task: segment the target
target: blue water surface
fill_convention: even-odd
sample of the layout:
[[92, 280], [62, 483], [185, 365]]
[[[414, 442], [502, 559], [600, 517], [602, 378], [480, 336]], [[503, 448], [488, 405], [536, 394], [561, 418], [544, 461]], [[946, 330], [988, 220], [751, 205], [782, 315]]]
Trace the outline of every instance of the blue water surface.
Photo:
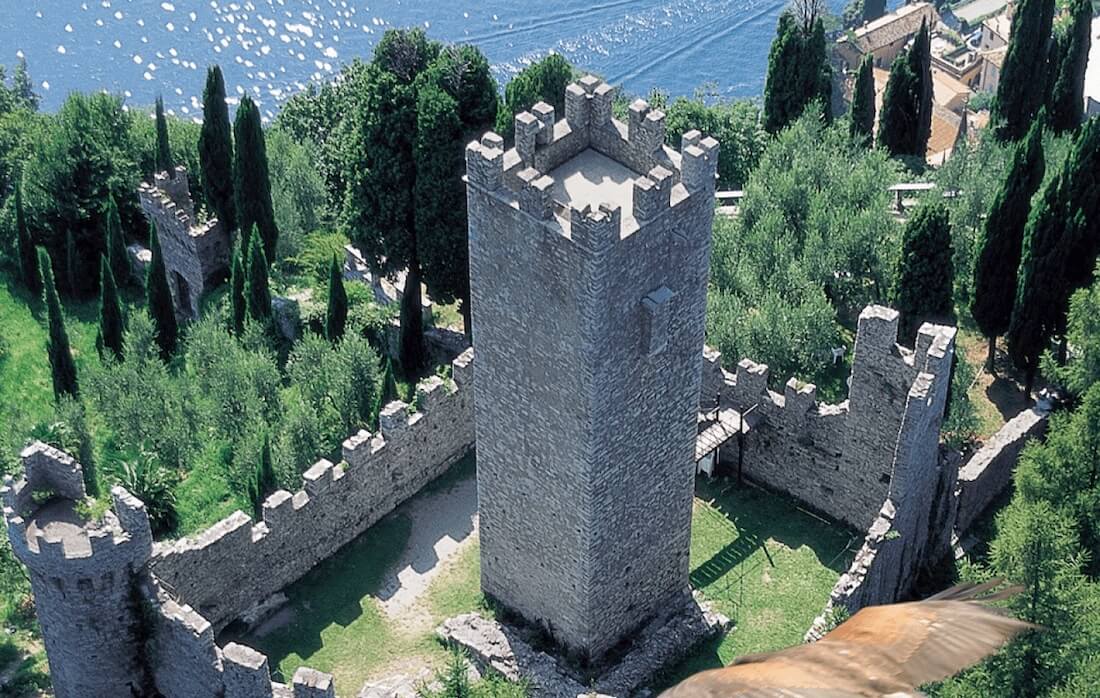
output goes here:
[[[0, 64], [13, 65], [21, 55], [26, 58], [45, 109], [55, 109], [70, 91], [103, 89], [124, 95], [131, 104], [149, 105], [161, 93], [170, 112], [196, 118], [201, 114], [201, 93], [207, 64], [221, 64], [231, 98], [251, 93], [269, 119], [278, 110], [278, 104], [313, 81], [329, 78], [345, 62], [368, 55], [383, 32], [389, 27], [420, 26], [438, 40], [475, 43], [485, 53], [502, 83], [528, 63], [554, 51], [639, 95], [655, 87], [672, 95], [690, 95], [704, 85], [724, 97], [756, 96], [762, 91], [768, 51], [784, 0], [375, 0], [0, 0]], [[831, 10], [838, 12], [844, 0], [827, 0]]]

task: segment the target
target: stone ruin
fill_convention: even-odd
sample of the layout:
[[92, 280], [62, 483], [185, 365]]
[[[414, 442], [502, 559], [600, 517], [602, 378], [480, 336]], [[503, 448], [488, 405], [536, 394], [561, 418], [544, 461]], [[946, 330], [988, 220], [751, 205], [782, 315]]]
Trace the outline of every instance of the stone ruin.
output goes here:
[[[188, 183], [187, 170], [183, 165], [175, 167], [175, 178], [169, 178], [166, 172], [155, 173], [153, 183], [140, 183], [138, 190], [140, 205], [148, 220], [157, 227], [170, 288], [177, 314], [182, 319], [198, 318], [200, 300], [204, 292], [218, 285], [228, 275], [231, 249], [230, 234], [215, 217], [202, 222], [197, 219]], [[130, 246], [131, 261], [136, 270], [144, 270], [149, 252]], [[140, 280], [144, 282], [144, 274], [139, 272]]]

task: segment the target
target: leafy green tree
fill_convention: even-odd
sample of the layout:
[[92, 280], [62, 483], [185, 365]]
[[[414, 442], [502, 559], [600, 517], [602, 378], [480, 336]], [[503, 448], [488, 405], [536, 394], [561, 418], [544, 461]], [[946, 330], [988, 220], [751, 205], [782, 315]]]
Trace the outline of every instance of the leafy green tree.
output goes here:
[[1092, 20], [1092, 6], [1090, 0], [1072, 0], [1069, 10], [1069, 23], [1064, 32], [1058, 34], [1056, 42], [1060, 50], [1055, 51], [1053, 45], [1051, 58], [1053, 77], [1048, 107], [1051, 129], [1058, 133], [1072, 130], [1080, 124], [1083, 113], [1085, 75], [1090, 47], [1090, 28]]
[[29, 111], [37, 111], [39, 104], [39, 97], [34, 93], [31, 79], [29, 73], [26, 59], [21, 57], [18, 62], [13, 74], [12, 87], [12, 92], [23, 108]]
[[920, 208], [907, 223], [903, 233], [901, 257], [898, 262], [892, 305], [900, 312], [899, 335], [906, 342], [912, 341], [920, 324], [926, 321], [942, 322], [953, 317], [953, 255], [950, 226], [947, 211], [942, 205], [928, 205]]
[[175, 179], [175, 168], [172, 157], [169, 142], [168, 128], [164, 113], [163, 98], [158, 95], [155, 105], [156, 143], [156, 163], [157, 171], [166, 173], [170, 179]]
[[333, 256], [330, 268], [326, 314], [325, 334], [327, 339], [332, 342], [338, 342], [344, 335], [348, 310], [348, 300], [342, 277], [342, 267], [338, 258]]
[[679, 148], [681, 135], [694, 128], [719, 140], [718, 187], [739, 189], [743, 188], [751, 171], [755, 168], [763, 154], [767, 140], [767, 133], [762, 129], [760, 108], [751, 100], [709, 103], [698, 97], [691, 99], [679, 97], [666, 107], [666, 137], [669, 145]]
[[974, 294], [971, 304], [971, 312], [982, 333], [988, 340], [986, 370], [993, 374], [997, 338], [1008, 330], [1016, 297], [1017, 277], [1031, 199], [1041, 184], [1045, 173], [1045, 163], [1042, 144], [1043, 124], [1038, 120], [1032, 127], [1027, 138], [1016, 147], [1011, 165], [986, 219], [978, 245], [977, 262], [974, 271]]
[[22, 186], [17, 183], [14, 196], [15, 222], [17, 237], [20, 275], [24, 286], [33, 294], [41, 293], [41, 283], [42, 279], [38, 264], [39, 257], [35, 248], [32, 237], [27, 225], [22, 196]]
[[115, 197], [124, 226], [138, 224], [142, 217], [135, 195], [140, 171], [136, 164], [132, 113], [123, 110], [121, 98], [99, 93], [88, 95], [73, 92], [36, 140], [32, 153], [23, 167], [24, 202], [28, 210], [28, 220], [33, 221], [36, 241], [48, 249], [53, 260], [65, 261], [67, 233], [73, 234], [78, 265], [72, 276], [78, 281], [77, 296], [86, 296], [97, 290], [99, 255], [105, 251], [104, 223], [109, 195]]
[[107, 350], [118, 360], [123, 360], [123, 344], [124, 322], [121, 306], [113, 274], [106, 256], [101, 256], [100, 304], [98, 328], [96, 340], [96, 345], [102, 358]]
[[219, 65], [213, 65], [208, 69], [203, 96], [203, 122], [198, 145], [202, 176], [203, 190], [206, 200], [216, 216], [228, 230], [236, 230], [237, 224], [233, 169], [234, 160], [232, 138], [223, 76]]
[[158, 538], [174, 530], [178, 523], [177, 500], [175, 492], [178, 476], [172, 470], [161, 463], [153, 453], [142, 450], [134, 456], [127, 458], [119, 463], [115, 470], [114, 476], [117, 482], [145, 504], [154, 537]]
[[873, 134], [875, 115], [875, 92], [873, 74], [873, 57], [869, 54], [862, 59], [857, 74], [853, 90], [850, 114], [850, 131], [853, 139], [862, 144], [870, 146], [873, 142]]
[[76, 367], [72, 354], [62, 307], [57, 293], [52, 266], [48, 254], [43, 250], [38, 250], [38, 265], [41, 270], [44, 299], [47, 311], [49, 334], [47, 342], [47, 352], [51, 369], [51, 377], [55, 401], [65, 396], [79, 398], [79, 390]]
[[106, 214], [104, 218], [105, 230], [104, 234], [107, 260], [114, 279], [125, 284], [130, 276], [130, 269], [129, 258], [116, 202], [113, 196], [108, 196]]
[[997, 136], [1003, 140], [1018, 140], [1026, 134], [1043, 102], [1046, 91], [1045, 81], [1036, 79], [1037, 66], [1040, 73], [1045, 73], [1055, 4], [1054, 0], [1021, 0], [1016, 6], [1010, 31], [1008, 46], [1001, 70], [996, 99], [993, 104], [992, 120]]
[[[258, 230], [269, 265], [274, 262], [278, 233], [274, 218], [269, 170], [265, 141], [259, 110], [249, 96], [244, 96], [238, 107], [234, 129], [235, 152], [234, 167], [234, 186], [237, 221], [245, 243], [251, 232]], [[244, 243], [244, 249], [248, 249], [250, 245]]]
[[250, 246], [248, 264], [246, 269], [247, 281], [247, 303], [248, 315], [254, 320], [265, 324], [272, 316], [272, 300], [269, 285], [269, 279], [268, 266], [261, 236], [254, 226], [252, 235], [248, 236], [250, 241]]
[[[318, 169], [319, 149], [311, 140], [299, 141], [288, 131], [277, 127], [268, 130], [265, 136], [269, 159], [273, 206], [276, 226], [279, 231], [277, 247], [277, 257], [282, 260], [295, 257], [303, 252], [308, 243], [308, 236], [320, 228], [327, 215], [325, 182]], [[327, 272], [327, 257], [325, 263]]]
[[506, 84], [504, 100], [496, 118], [496, 132], [509, 139], [514, 135], [514, 115], [529, 109], [540, 100], [554, 106], [556, 114], [563, 114], [565, 89], [574, 79], [576, 72], [572, 65], [559, 53], [551, 53], [544, 58], [531, 64], [519, 72]]
[[867, 303], [886, 303], [900, 245], [900, 226], [891, 218], [887, 185], [900, 180], [899, 165], [879, 149], [853, 148], [847, 124], [824, 125], [815, 114], [807, 112], [770, 143], [757, 168], [748, 176], [738, 218], [715, 220], [707, 321], [707, 340], [728, 356], [745, 356], [768, 364], [777, 380], [793, 375], [815, 382], [824, 400], [843, 400], [844, 388], [821, 358], [838, 345], [839, 317], [854, 317]]
[[[1050, 374], [1054, 376], [1072, 392], [1079, 395], [1083, 393], [1095, 383], [1100, 382], [1100, 267], [1098, 267], [1091, 285], [1076, 292], [1071, 296], [1066, 335], [1068, 342], [1074, 349], [1072, 359], [1063, 367], [1051, 366]], [[1049, 368], [1044, 364], [1044, 374]]]
[[[160, 351], [161, 361], [168, 362], [177, 350], [179, 338], [179, 330], [162, 251], [156, 226], [150, 224], [150, 239], [151, 261], [147, 272], [146, 289], [146, 298], [149, 313], [155, 325], [155, 338]], [[180, 302], [187, 302], [184, 298]]]
[[421, 260], [418, 249], [416, 209], [422, 203], [415, 198], [416, 180], [417, 93], [415, 79], [438, 54], [438, 48], [428, 42], [422, 32], [390, 30], [378, 45], [372, 64], [373, 74], [358, 105], [359, 111], [350, 122], [354, 125], [345, 146], [345, 179], [348, 187], [344, 207], [345, 225], [375, 268], [384, 271], [407, 269], [401, 316], [401, 364], [404, 371], [415, 375], [426, 362], [421, 301]]

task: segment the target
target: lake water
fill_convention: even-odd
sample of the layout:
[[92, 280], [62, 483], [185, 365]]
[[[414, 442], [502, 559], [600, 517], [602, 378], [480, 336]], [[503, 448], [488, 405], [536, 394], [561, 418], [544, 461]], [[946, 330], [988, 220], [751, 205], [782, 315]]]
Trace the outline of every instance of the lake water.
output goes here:
[[[475, 43], [486, 54], [501, 82], [530, 62], [553, 50], [635, 93], [644, 94], [655, 86], [673, 95], [689, 95], [708, 82], [724, 97], [754, 96], [762, 92], [768, 51], [784, 0], [455, 0], [0, 0], [0, 64], [12, 65], [24, 55], [45, 108], [55, 110], [70, 90], [104, 89], [125, 95], [130, 103], [148, 105], [161, 93], [169, 110], [177, 115], [199, 117], [206, 65], [216, 62], [222, 66], [231, 98], [250, 93], [269, 118], [279, 103], [311, 81], [325, 79], [354, 57], [367, 56], [382, 33], [389, 27], [420, 26], [438, 40]], [[844, 0], [827, 0], [836, 13]]]

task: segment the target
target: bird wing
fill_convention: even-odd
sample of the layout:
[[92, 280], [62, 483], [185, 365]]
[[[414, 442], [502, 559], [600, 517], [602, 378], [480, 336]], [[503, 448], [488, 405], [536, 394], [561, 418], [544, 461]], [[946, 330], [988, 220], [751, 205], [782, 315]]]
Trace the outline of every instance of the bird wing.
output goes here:
[[834, 645], [862, 653], [870, 649], [896, 666], [896, 678], [912, 686], [944, 679], [977, 663], [994, 652], [1016, 635], [1035, 626], [1005, 615], [998, 610], [973, 600], [926, 600], [917, 602], [870, 607], [861, 610], [823, 638], [817, 644]]
[[1037, 626], [1004, 615], [999, 609], [986, 606], [982, 602], [1005, 598], [1019, 591], [1015, 588], [984, 596], [998, 581], [985, 584], [954, 587], [928, 600], [864, 608], [816, 643], [792, 647], [775, 652], [741, 657], [728, 667], [698, 673], [663, 693], [661, 698], [859, 698], [889, 695], [894, 698], [922, 696], [915, 688], [921, 684], [941, 680], [984, 659], [1020, 632]]

